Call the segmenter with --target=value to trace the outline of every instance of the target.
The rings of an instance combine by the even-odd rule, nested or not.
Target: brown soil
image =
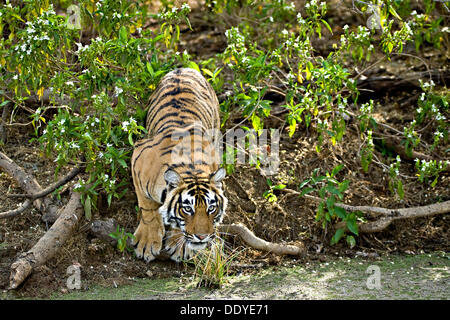
[[[224,223],[242,222],[263,239],[275,242],[304,242],[308,251],[306,258],[281,257],[248,249],[240,254],[236,261],[239,265],[281,265],[302,263],[308,260],[326,261],[328,257],[336,255],[354,257],[357,251],[381,255],[395,252],[450,251],[449,215],[395,222],[382,232],[357,238],[357,244],[352,250],[344,243],[329,247],[331,232],[326,232],[315,221],[316,203],[280,192],[276,203],[269,203],[262,195],[268,188],[266,179],[255,167],[239,166],[225,181],[226,194],[229,200],[229,208]],[[280,155],[280,169],[277,175],[270,179],[276,183],[285,183],[293,190],[317,168],[321,168],[322,173],[332,170],[337,164],[344,163],[345,167],[337,176],[338,180],[349,179],[351,183],[344,202],[353,205],[369,205],[390,208],[399,208],[423,205],[450,199],[448,172],[441,177],[436,187],[432,188],[413,179],[404,179],[405,198],[400,200],[388,190],[388,173],[373,162],[368,173],[363,172],[357,155],[361,142],[359,135],[350,122],[347,132],[342,141],[335,146],[325,141],[321,153],[315,152],[316,132],[300,125],[293,137],[289,138],[285,131],[281,138]],[[74,263],[81,264],[84,290],[94,283],[112,287],[127,283],[133,278],[150,277],[164,277],[190,272],[191,268],[168,261],[159,261],[148,264],[135,258],[131,253],[122,253],[92,237],[88,233],[89,221],[83,219],[79,224],[76,233],[57,255],[35,271],[15,293],[20,297],[44,297],[57,290],[66,291],[67,268]],[[35,209],[30,209],[16,217],[0,221],[0,289],[6,290],[9,281],[10,265],[21,253],[30,249],[49,227],[41,219],[41,214]],[[35,177],[43,188],[53,182],[54,163],[41,155],[37,143],[28,141],[33,137],[33,129],[29,127],[8,127],[8,142],[0,149]],[[192,21],[194,31],[186,31],[182,38],[182,47],[198,58],[205,58],[223,50],[226,42],[223,33],[225,26],[213,26],[198,18],[194,11]],[[407,88],[400,92],[388,93],[377,98],[376,118],[402,131],[404,119],[416,109],[417,98],[406,106],[403,101],[418,95],[418,91]],[[94,214],[93,219],[113,218],[131,234],[137,225],[137,219],[135,211],[136,198],[132,190],[120,201],[114,202],[111,207],[101,206],[99,212]],[[0,207],[3,212],[16,207],[21,201],[5,197],[6,193],[22,193],[14,180],[2,171],[0,175]],[[426,70],[419,60],[406,57],[392,59],[401,67]],[[441,65],[443,58],[439,52],[429,49],[429,65]],[[401,173],[407,176],[414,175],[414,162],[402,161]],[[379,76],[395,73],[380,65],[370,72]],[[228,236],[227,241],[231,249],[243,246],[240,241]],[[253,268],[235,267],[236,272],[255,272]],[[274,118],[269,120],[272,127],[282,127],[281,122]],[[62,194],[61,205],[67,201],[67,194]],[[334,12],[335,16],[344,18],[345,14]],[[383,158],[381,152],[376,151],[378,158]],[[437,154],[441,159],[445,159],[444,154]]]

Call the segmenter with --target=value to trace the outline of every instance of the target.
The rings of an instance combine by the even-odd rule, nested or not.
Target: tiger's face
[[[189,178],[182,179],[180,175],[172,170],[167,170],[164,176],[167,184],[167,196],[159,211],[162,215],[165,224],[178,229],[183,233],[183,240],[185,245],[192,250],[199,250],[204,249],[207,245],[215,236],[215,227],[222,221],[227,205],[227,200],[223,194],[221,182],[225,176],[225,171],[222,167],[208,178]]]

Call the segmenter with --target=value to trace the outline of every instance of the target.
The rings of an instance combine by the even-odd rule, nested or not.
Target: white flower
[[[443,138],[443,133],[439,131],[436,131],[434,134],[435,136],[439,138]]]
[[[17,80],[18,79],[18,75],[17,74],[12,77],[13,80]]]
[[[347,30],[349,27],[347,24],[343,27],[343,30]]]
[[[115,89],[114,94],[116,97],[122,93],[123,91],[123,89],[119,87],[116,86]]]
[[[73,86],[75,84],[71,81],[68,81],[64,83],[69,86]]]

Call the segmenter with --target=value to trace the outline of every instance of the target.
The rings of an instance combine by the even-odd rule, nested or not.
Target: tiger
[[[165,255],[178,262],[191,259],[195,253],[207,247],[216,236],[215,230],[224,217],[228,200],[224,195],[222,183],[227,171],[219,165],[219,157],[220,115],[218,99],[212,87],[199,71],[188,68],[178,68],[168,73],[163,77],[150,97],[146,113],[145,125],[147,132],[146,136],[135,143],[131,159],[132,177],[139,208],[139,223],[134,233],[134,249],[137,257],[148,262]]]

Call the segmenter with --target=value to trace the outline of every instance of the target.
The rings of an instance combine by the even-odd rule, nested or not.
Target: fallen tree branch
[[[10,210],[5,212],[0,213],[0,219],[12,217],[17,215],[23,212],[29,207],[30,207],[32,203],[31,200],[27,199],[19,208]]]
[[[380,207],[364,206],[353,206],[340,203],[335,203],[335,206],[340,207],[350,212],[354,212],[359,211],[370,214],[373,217],[378,219],[374,221],[358,224],[359,232],[370,233],[381,231],[391,224],[393,221],[403,219],[410,219],[420,217],[426,217],[450,212],[450,200],[447,201],[424,206],[398,209],[389,209]],[[305,198],[318,202],[324,201],[320,198],[309,195],[304,195]],[[280,190],[291,194],[300,195],[300,192],[287,188]],[[335,229],[344,228],[346,226],[345,222],[341,222],[335,225]]]
[[[433,216],[438,214],[442,214],[450,212],[450,200],[443,202],[424,206],[407,208],[397,209],[391,209],[377,208],[379,209],[383,209],[384,215],[380,218],[374,221],[363,223],[358,223],[358,228],[359,232],[366,233],[372,233],[381,231],[388,227],[392,222],[396,220],[417,218],[420,217],[428,217]],[[340,223],[336,224],[335,229],[346,227],[345,221]]]
[[[218,231],[224,233],[236,235],[240,237],[249,247],[259,250],[269,252],[280,255],[302,255],[306,252],[302,245],[291,245],[274,243],[268,242],[255,236],[248,228],[241,224],[230,224],[228,225],[221,225],[218,227]],[[118,223],[113,219],[109,219],[107,220],[97,220],[92,222],[90,230],[90,234],[113,246],[116,246],[117,240],[110,237],[109,234],[116,231]],[[131,239],[128,239],[127,245],[131,248]],[[160,258],[165,258],[164,254],[161,254]]]
[[[0,151],[0,168],[4,171],[15,180],[16,180],[20,188],[28,194],[33,195],[38,195],[42,192],[51,188],[53,185],[43,190],[39,184],[33,176],[25,172],[25,170],[19,166],[12,160]],[[52,223],[57,220],[59,207],[53,203],[53,202],[50,198],[46,196],[31,198],[33,201],[33,205],[43,214],[42,219],[45,222]],[[70,172],[73,174],[73,171]]]
[[[273,253],[279,255],[302,255],[306,252],[303,246],[302,246],[274,243],[269,242],[257,237],[245,226],[241,224],[230,224],[228,225],[223,225],[219,226],[219,232],[231,233],[237,235],[251,248],[259,250]]]
[[[72,192],[70,199],[66,206],[63,208],[61,213],[56,221],[52,226],[29,251],[22,253],[19,257],[11,266],[10,282],[9,289],[15,289],[32,273],[33,269],[43,264],[56,254],[70,236],[81,217],[83,212],[80,200],[80,193],[76,192]]]
[[[58,188],[64,185],[70,181],[74,178],[81,172],[83,168],[81,167],[75,167],[65,176],[55,183],[39,192],[31,194],[8,194],[7,196],[11,198],[25,198],[33,200],[44,197],[53,192]]]

